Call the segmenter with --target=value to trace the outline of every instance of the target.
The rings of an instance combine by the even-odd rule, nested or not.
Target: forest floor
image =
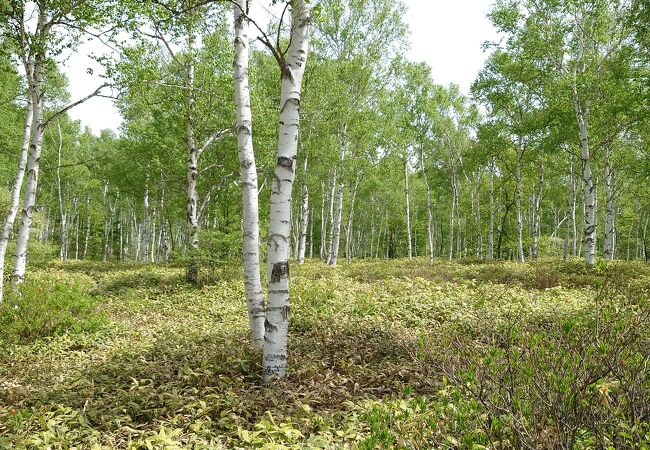
[[[647,448],[650,443],[650,323],[650,265],[624,261],[587,268],[579,261],[546,260],[522,265],[506,262],[456,262],[416,260],[362,261],[331,268],[317,262],[292,267],[289,377],[271,389],[259,384],[260,357],[248,347],[247,322],[239,264],[204,271],[201,288],[185,285],[181,267],[87,262],[49,263],[34,270],[20,298],[11,299],[0,308],[0,448],[364,448]]]

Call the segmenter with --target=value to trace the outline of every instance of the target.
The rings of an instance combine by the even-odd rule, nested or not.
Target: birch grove
[[[385,276],[370,260],[397,259],[400,270],[438,271],[440,267],[471,273],[470,263],[482,264],[481,277],[507,259],[519,273],[534,273],[550,261],[592,275],[616,267],[615,259],[647,260],[649,251],[648,140],[647,40],[635,18],[637,4],[614,0],[593,3],[585,0],[495,2],[489,17],[498,39],[485,45],[485,60],[472,84],[439,84],[435,67],[408,59],[407,7],[397,0],[296,0],[272,2],[241,0],[218,2],[163,0],[151,2],[65,1],[11,1],[0,6],[0,135],[0,299],[12,307],[43,280],[30,278],[31,267],[54,266],[57,274],[71,267],[92,268],[91,260],[112,267],[166,267],[168,275],[156,275],[156,293],[186,292],[210,300],[215,326],[225,310],[235,309],[248,318],[250,355],[261,356],[261,380],[266,386],[290,375],[290,331],[303,340],[303,315],[290,322],[294,297],[310,312],[331,301],[326,283],[351,274],[360,260],[367,260],[355,276],[362,280]],[[72,113],[74,107],[95,99],[114,105],[123,122],[113,129],[94,130]],[[67,78],[76,52],[93,57],[83,80],[102,85],[82,98],[72,95],[79,78]],[[96,285],[97,292],[135,289],[149,279],[125,278]],[[100,55],[81,45],[87,41],[111,49]],[[214,288],[227,286],[235,301],[229,303]],[[323,285],[301,278],[317,270]],[[289,273],[301,276],[295,286]]]

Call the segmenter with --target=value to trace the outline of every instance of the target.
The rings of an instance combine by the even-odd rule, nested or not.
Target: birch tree
[[[249,64],[249,35],[250,21],[248,16],[251,2],[247,0],[235,0],[233,7],[235,36],[234,41],[235,54],[234,65],[235,100],[237,116],[236,129],[239,160],[243,208],[242,218],[243,222],[243,251],[244,283],[253,347],[260,350],[264,347],[264,323],[265,315],[260,274],[258,189],[257,170],[253,146],[252,121],[250,90],[248,74]]]
[[[281,79],[279,131],[276,165],[271,190],[269,236],[267,255],[268,280],[268,298],[266,312],[264,342],[262,362],[262,379],[265,384],[271,384],[278,378],[286,376],[289,304],[289,248],[291,232],[291,203],[300,121],[300,100],[303,77],[308,55],[309,41],[310,6],[303,0],[294,0],[291,4],[291,30],[290,43],[285,54],[278,53],[279,49],[272,50],[280,67]]]

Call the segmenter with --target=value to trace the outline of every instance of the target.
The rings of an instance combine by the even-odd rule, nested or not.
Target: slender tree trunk
[[[86,259],[88,253],[88,249],[90,236],[91,224],[90,201],[88,194],[86,197],[86,211],[85,230],[84,245],[82,255],[82,259]]]
[[[335,266],[337,263],[340,242],[341,226],[342,219],[344,191],[344,182],[342,174],[339,177],[340,180],[337,187],[335,209],[332,224],[331,239],[331,243],[328,261],[328,265]],[[343,162],[345,157],[346,135],[347,124],[343,124],[339,133],[339,155],[341,170],[343,170]],[[335,179],[337,178],[337,174],[335,171]]]
[[[313,206],[310,211],[309,224],[310,229],[309,250],[309,258],[313,260],[314,240],[314,215]]]
[[[408,257],[412,259],[412,237],[410,215],[409,181],[408,164],[408,153],[406,152],[404,156],[404,187],[405,203],[406,223],[407,239]]]
[[[531,259],[535,261],[538,259],[538,246],[540,234],[541,222],[541,203],[544,185],[544,163],[541,164],[538,191],[535,195],[534,193],[533,212],[533,218],[532,222],[533,226],[531,238]]]
[[[494,206],[495,208],[494,195],[494,183],[495,161],[495,157],[492,157],[490,162],[489,175],[489,230],[488,239],[487,258],[491,260],[494,258],[494,225],[495,213]]]
[[[336,197],[336,206],[333,221],[331,244],[329,255],[328,264],[332,266],[336,266],[338,256],[340,240],[340,232],[341,228],[343,204],[344,190],[344,184],[342,181],[338,186]]]
[[[326,258],[328,261],[331,253],[332,243],[335,223],[334,216],[335,201],[337,189],[337,168],[335,167],[332,174],[331,181],[331,187],[328,191],[329,208],[328,209],[328,221],[329,225],[327,229]]]
[[[566,263],[569,259],[569,237],[571,234],[571,204],[573,197],[573,193],[571,192],[573,183],[573,176],[569,180],[569,194],[567,199],[566,222],[566,228],[564,234],[564,246],[562,250],[562,260]]]
[[[198,174],[199,152],[196,145],[194,134],[194,112],[195,108],[194,85],[195,74],[194,59],[192,54],[193,50],[193,41],[192,30],[188,34],[188,51],[190,55],[187,68],[187,82],[188,90],[186,120],[187,170],[187,214],[189,241],[189,256],[186,271],[186,279],[188,283],[196,285],[198,283],[199,271],[199,223],[197,182]]]
[[[429,259],[429,263],[433,264],[434,253],[433,230],[433,214],[431,198],[431,191],[427,176],[426,169],[424,153],[423,149],[421,144],[420,149],[420,155],[421,169],[426,190],[427,219],[427,236]]]
[[[57,121],[57,128],[59,141],[57,147],[57,157],[58,164],[56,170],[57,194],[60,217],[60,259],[64,262],[67,258],[66,246],[67,240],[67,213],[64,207],[62,193],[62,188],[60,172],[62,161],[62,145],[63,147],[61,126],[59,121]]]
[[[252,136],[252,114],[250,104],[250,88],[248,75],[249,63],[249,21],[248,16],[250,1],[244,0],[236,0],[234,7],[235,38],[234,77],[237,120],[236,127],[242,189],[243,215],[243,251],[244,283],[251,335],[252,344],[255,349],[262,350],[264,343],[264,323],[265,313],[260,271],[260,261],[258,193],[258,184],[256,164]]]
[[[5,258],[8,244],[13,227],[18,211],[20,203],[20,195],[24,178],[30,144],[33,116],[32,100],[28,97],[27,106],[27,112],[23,129],[23,135],[17,170],[11,192],[11,202],[6,216],[4,220],[0,236],[0,304],[3,300],[4,270]],[[32,78],[30,73],[27,78]],[[31,70],[29,65],[26,69]]]
[[[16,286],[24,281],[27,259],[27,252],[37,193],[41,151],[45,127],[45,123],[43,115],[43,87],[45,72],[46,57],[44,53],[38,51],[34,58],[33,75],[30,85],[30,92],[33,109],[33,118],[30,147],[27,168],[27,175],[21,220],[17,236],[12,277],[12,286]],[[42,29],[47,18],[41,10],[37,27],[38,30]]]
[[[320,256],[321,260],[324,260],[326,255],[326,244],[327,224],[325,212],[326,197],[325,188],[325,183],[323,180],[321,183],[321,226],[320,249]]]
[[[517,161],[515,181],[516,182],[515,197],[516,216],[517,228],[517,260],[520,264],[524,262],[523,241],[523,224],[522,217],[521,194],[521,174],[523,155],[525,150],[525,146],[520,139],[517,157]]]
[[[149,256],[150,227],[149,206],[149,200],[148,177],[145,183],[143,198],[143,208],[142,227],[141,242],[140,246],[141,250],[140,255],[142,261],[147,263]],[[113,233],[113,228],[115,207],[111,209],[111,253],[112,255]]]
[[[262,363],[262,379],[265,384],[270,384],[277,378],[282,378],[286,375],[287,359],[287,342],[289,307],[289,272],[288,247],[291,230],[290,225],[291,195],[295,172],[294,162],[296,158],[299,129],[299,112],[302,81],[307,58],[310,14],[310,6],[303,0],[295,0],[292,5],[291,38],[286,53],[286,60],[282,60],[281,69],[282,79],[281,83],[279,132],[277,160],[272,188],[270,213],[268,255],[267,259],[268,271],[268,304],[266,314],[264,344]]]
[[[449,252],[448,256],[450,262],[453,258],[454,248],[454,226],[456,214],[457,198],[458,194],[456,180],[456,169],[454,157],[452,154],[451,169],[451,176],[452,198],[450,212],[449,240]]]
[[[307,169],[308,159],[306,155],[303,164],[303,172],[302,195],[300,227],[299,232],[300,233],[299,240],[297,259],[298,264],[303,264],[305,260],[306,247],[307,241],[307,235],[309,223],[309,193],[307,183]]]
[[[573,103],[579,129],[581,156],[583,169],[584,207],[584,228],[585,262],[588,265],[594,265],[596,261],[596,187],[593,178],[591,167],[591,157],[589,143],[589,126],[590,102],[588,101],[583,105],[579,97],[577,89],[577,83],[574,72],[573,93]]]
[[[75,215],[75,255],[74,259],[77,260],[79,259],[79,233],[80,219],[80,215],[78,211],[77,211]],[[76,197],[75,200],[75,210],[77,210],[78,199]]]
[[[361,174],[357,172],[353,189],[350,206],[350,210],[348,218],[348,223],[346,235],[346,260],[350,263],[352,256],[352,251],[351,242],[353,239],[353,221],[355,210],[355,205],[357,192]]]
[[[605,149],[605,166],[604,164],[605,182],[606,208],[605,223],[604,252],[604,258],[608,260],[613,260],[615,253],[615,227],[614,223],[615,219],[614,196],[614,190],[613,186],[614,182],[614,176],[610,161],[611,153],[611,145],[606,142]]]

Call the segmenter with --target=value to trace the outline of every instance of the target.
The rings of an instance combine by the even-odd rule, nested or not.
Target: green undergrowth
[[[21,317],[11,316],[9,307],[2,310],[3,329],[0,359],[0,448],[262,448],[266,449],[299,448],[471,448],[647,448],[650,439],[649,322],[650,266],[639,263],[618,262],[587,268],[578,261],[545,260],[532,264],[470,261],[456,262],[416,260],[362,261],[331,268],[317,262],[292,267],[292,312],[290,322],[290,376],[271,389],[259,385],[259,355],[249,349],[243,287],[238,263],[203,270],[200,288],[186,286],[182,267],[82,262],[56,263],[35,272],[19,300]],[[51,308],[77,322],[40,327]],[[13,326],[31,330],[26,337]]]

